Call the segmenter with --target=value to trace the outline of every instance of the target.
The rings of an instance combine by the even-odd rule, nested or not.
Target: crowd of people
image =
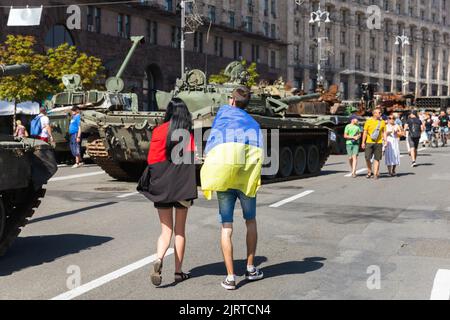
[[[397,168],[400,164],[400,138],[405,137],[408,152],[411,159],[411,167],[416,167],[419,144],[438,147],[440,139],[442,147],[446,146],[447,138],[450,127],[450,117],[444,109],[439,114],[414,111],[411,112],[404,124],[397,113],[393,113],[386,117],[382,113],[382,109],[378,107],[373,110],[373,116],[366,121],[363,128],[359,124],[358,117],[354,116],[351,117],[351,123],[346,126],[344,134],[352,177],[357,178],[357,163],[360,150],[364,150],[366,163],[368,172],[366,178],[380,179],[380,163],[384,157],[386,167],[388,168],[388,174],[393,177],[397,175]]]

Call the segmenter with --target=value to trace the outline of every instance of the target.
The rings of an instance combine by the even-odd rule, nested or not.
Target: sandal
[[[368,179],[372,178],[372,173],[370,173],[366,175],[367,180]]]
[[[151,275],[151,281],[153,285],[158,286],[162,283],[162,278],[161,274],[162,270],[162,266],[163,264],[161,259],[157,259],[153,265],[153,272]]]
[[[182,272],[180,273],[175,273],[175,282],[177,283],[182,282],[191,278],[191,276],[192,275],[188,274]]]

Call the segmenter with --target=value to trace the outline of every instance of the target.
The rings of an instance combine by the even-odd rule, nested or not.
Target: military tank
[[[334,138],[334,133],[326,127],[315,125],[303,119],[296,114],[289,112],[290,105],[288,101],[279,94],[261,87],[253,87],[249,106],[246,111],[258,122],[263,130],[267,130],[268,150],[271,150],[270,141],[275,133],[279,142],[279,150],[273,150],[276,154],[267,154],[274,161],[278,161],[278,171],[264,176],[265,182],[276,181],[281,179],[294,178],[318,174],[325,163],[330,153],[331,142]],[[175,90],[170,94],[161,92],[157,93],[158,105],[164,107],[173,95],[183,100],[187,105],[193,116],[194,124],[194,130],[202,130],[203,141],[206,141],[206,131],[211,128],[214,117],[220,107],[228,103],[231,93],[236,86],[244,84],[248,75],[240,62],[236,61],[228,65],[224,73],[230,80],[226,83],[221,85],[213,84],[208,84],[205,74],[199,70],[193,70],[187,73],[184,78],[179,80]],[[298,97],[299,103],[312,97]],[[266,167],[272,163],[267,163]]]
[[[69,141],[70,143],[69,128],[71,117],[71,108],[78,105],[83,111],[88,109],[103,110],[121,110],[138,112],[138,96],[134,93],[123,93],[124,83],[120,77],[121,77],[127,66],[131,57],[138,45],[144,41],[144,37],[139,36],[130,38],[133,44],[131,49],[121,66],[116,76],[106,80],[106,91],[98,90],[83,90],[82,85],[82,80],[79,75],[75,74],[63,75],[62,80],[65,87],[65,91],[54,95],[48,105],[48,116],[50,120],[54,142],[55,151],[58,162],[67,162],[73,160],[70,150]],[[87,148],[87,134],[82,134],[82,154]]]
[[[34,211],[40,204],[40,198],[44,197],[46,191],[41,187],[53,176],[57,170],[53,149],[49,145],[42,141],[28,138],[15,138],[10,135],[0,134],[0,256],[4,255],[34,213]],[[0,76],[10,76],[28,73],[30,69],[28,65],[20,65],[8,66],[0,65]]]

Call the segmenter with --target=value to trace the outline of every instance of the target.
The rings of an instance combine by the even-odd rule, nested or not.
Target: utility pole
[[[410,45],[409,38],[410,37],[406,36],[404,31],[403,30],[403,35],[399,36],[396,36],[395,46],[396,45],[401,45],[402,47],[402,69],[403,67],[402,74],[402,93],[404,94],[408,93],[406,88],[409,83],[408,79],[407,78],[408,76],[407,71],[407,58],[406,45]]]
[[[322,68],[321,64],[322,56],[321,57],[322,51],[322,40],[327,39],[326,37],[321,37],[321,27],[322,19],[325,17],[324,23],[330,23],[331,21],[329,17],[329,12],[325,10],[326,11],[322,11],[320,7],[320,3],[319,2],[319,7],[317,11],[311,12],[310,16],[311,16],[309,23],[312,24],[317,23],[318,25],[318,52],[317,75],[317,85],[318,87],[322,85],[323,83]]]

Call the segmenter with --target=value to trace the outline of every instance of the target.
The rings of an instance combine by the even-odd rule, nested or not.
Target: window
[[[346,54],[343,52],[341,52],[341,67],[344,68],[346,67]]]
[[[203,53],[203,33],[201,32],[195,32],[194,35],[194,47],[193,45],[194,52]]]
[[[234,59],[237,60],[241,58],[242,56],[242,42],[238,41],[235,40],[233,43]]]
[[[269,14],[269,0],[264,0],[264,16],[266,16],[266,18]]]
[[[376,44],[376,40],[374,36],[371,36],[370,39],[370,48],[373,50],[375,50]]]
[[[247,0],[247,4],[248,12],[251,13],[252,13],[254,8],[253,4],[253,0]]]
[[[269,23],[265,22],[263,22],[263,32],[266,37],[269,37],[270,35],[270,28]]]
[[[126,38],[130,38],[131,36],[131,17],[128,15],[126,15],[125,18],[125,36]]]
[[[271,0],[271,13],[273,18],[277,18],[276,6],[276,2],[275,0]]]
[[[221,37],[216,36],[215,38],[214,47],[215,51],[215,55],[222,57],[223,57],[223,38]]]
[[[50,29],[46,35],[45,40],[45,46],[53,48],[57,47],[62,44],[67,43],[70,45],[74,45],[74,42],[72,37],[66,27],[62,25],[55,25]]]
[[[124,18],[123,14],[119,14],[118,16],[117,23],[117,28],[118,34],[121,38],[122,37],[124,33],[123,22]]]
[[[251,16],[247,16],[246,18],[245,25],[245,30],[248,32],[253,32],[253,21]]]
[[[370,60],[370,70],[371,72],[375,72],[376,70],[376,61],[375,57],[371,57]]]
[[[341,44],[345,45],[346,43],[346,31],[341,31]]]
[[[276,31],[276,26],[275,24],[271,24],[271,38],[275,39],[277,38]]]
[[[386,59],[385,57],[384,62],[384,72],[385,74],[389,74],[390,73],[389,70],[389,59]]]
[[[357,70],[361,69],[361,55],[357,54],[355,57],[355,67]]]
[[[276,53],[275,51],[271,51],[270,54],[270,66],[271,68],[275,68],[277,67],[276,62]]]
[[[255,62],[259,62],[260,56],[260,49],[259,45],[252,45],[252,61]]]
[[[95,32],[100,33],[101,33],[101,9],[99,8],[95,8],[94,12],[95,18]]]
[[[235,28],[235,13],[232,11],[230,11],[229,14],[229,25],[231,28]]]
[[[174,48],[180,48],[181,42],[181,28],[174,26],[172,26],[171,31],[171,46]]]
[[[171,0],[166,0],[165,3],[165,10],[168,11],[173,11],[173,1]]]
[[[158,43],[158,36],[157,38],[158,30],[158,26],[157,22],[147,20],[147,27],[146,34],[147,32],[147,37],[146,41],[150,44],[154,45]]]
[[[211,5],[209,5],[208,8],[208,16],[209,20],[213,23],[216,23],[216,7]]]

